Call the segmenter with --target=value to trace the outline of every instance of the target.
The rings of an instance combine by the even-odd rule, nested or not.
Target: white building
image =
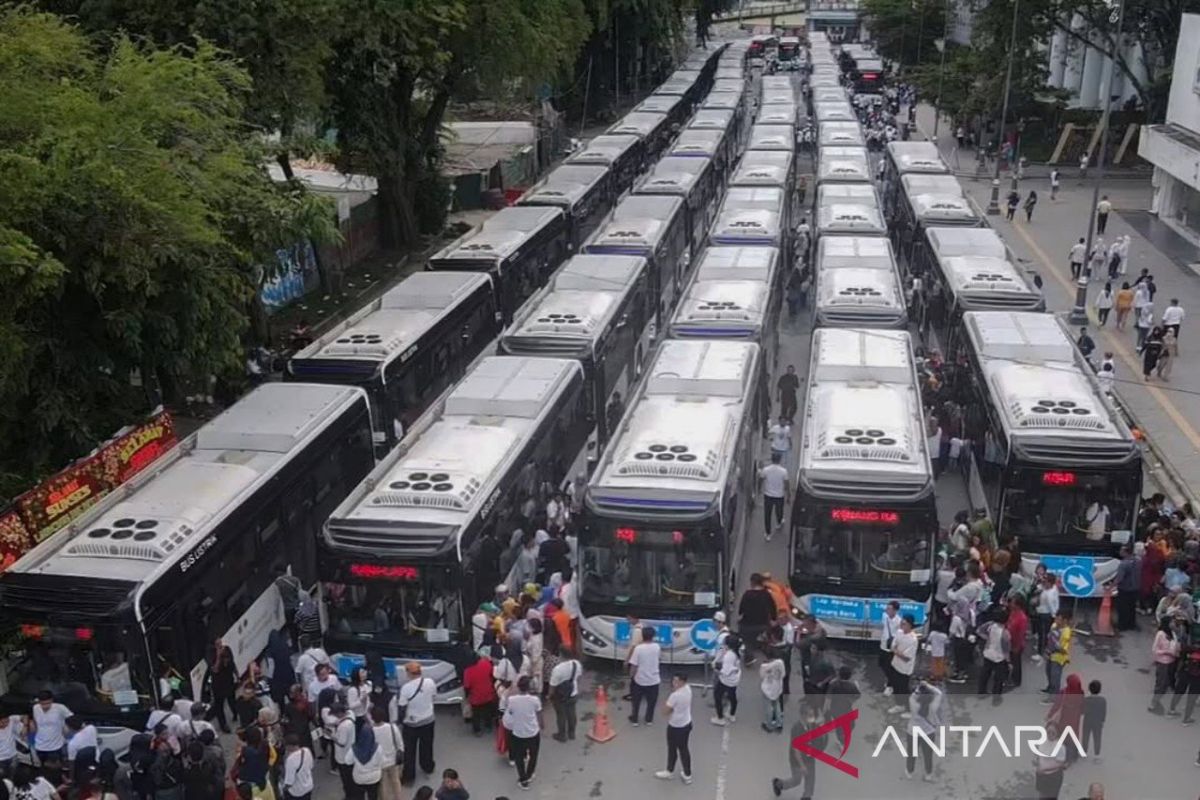
[[[1139,154],[1155,166],[1152,182],[1154,190],[1150,210],[1166,223],[1193,241],[1200,242],[1200,48],[1195,47],[1200,38],[1200,14],[1183,14],[1177,45],[1165,124],[1143,126],[1139,144]]]
[[[1111,59],[1100,50],[1061,30],[1056,30],[1045,53],[1048,72],[1047,86],[1056,89],[1063,89],[1072,93],[1067,105],[1072,108],[1099,110],[1102,106],[1103,77]],[[951,11],[948,39],[962,45],[970,45],[976,9],[988,0],[952,0],[953,6]],[[1123,57],[1132,67],[1139,83],[1146,84],[1148,77],[1140,43],[1132,36],[1125,36],[1123,44]],[[1119,108],[1128,98],[1137,96],[1137,90],[1118,68],[1114,73],[1111,93],[1113,108]],[[1070,29],[1084,37],[1085,23],[1079,15],[1074,15]]]

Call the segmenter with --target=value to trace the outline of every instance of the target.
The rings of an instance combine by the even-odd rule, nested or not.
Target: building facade
[[[1103,106],[1101,95],[1104,77],[1111,59],[1100,50],[1063,30],[1057,30],[1044,52],[1048,74],[1047,85],[1051,88],[1066,90],[1072,94],[1067,103],[1068,107],[1089,110],[1100,110]],[[976,11],[986,0],[949,0],[951,6],[948,39],[964,46],[970,45]],[[1141,45],[1132,35],[1123,41],[1123,57],[1132,69],[1139,82],[1144,84],[1147,80],[1147,71]],[[1114,108],[1119,108],[1131,97],[1137,97],[1137,90],[1118,68],[1114,72],[1110,99]],[[1069,28],[1082,39],[1089,39],[1084,20],[1078,15],[1074,15]]]
[[[1151,211],[1163,221],[1194,242],[1200,243],[1200,48],[1195,47],[1200,38],[1200,14],[1183,14],[1175,54],[1172,79],[1165,124],[1143,126],[1139,144],[1139,155],[1154,165]]]

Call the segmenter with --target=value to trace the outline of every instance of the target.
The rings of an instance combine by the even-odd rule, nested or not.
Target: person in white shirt
[[[0,777],[10,777],[18,756],[17,741],[23,741],[25,728],[23,719],[18,714],[8,716],[0,716]]]
[[[1110,516],[1109,508],[1098,499],[1091,503],[1085,511],[1084,516],[1087,526],[1087,539],[1094,541],[1102,541],[1108,530],[1108,524]]]
[[[770,658],[760,666],[760,687],[765,700],[765,716],[762,725],[763,729],[768,732],[782,731],[783,727],[783,712],[781,699],[783,691],[783,683],[786,670],[783,659],[776,655]]]
[[[1012,640],[1006,625],[1009,616],[1007,608],[1001,608],[994,619],[980,626],[978,633],[983,642],[983,660],[978,685],[978,695],[987,694],[989,681],[992,685],[993,705],[999,705],[1008,671]]]
[[[378,706],[371,709],[374,737],[380,748],[383,766],[380,784],[380,796],[377,800],[401,800],[400,762],[403,752],[403,736],[395,724],[389,720],[387,710]]]
[[[672,690],[665,702],[664,707],[668,714],[667,733],[668,752],[666,769],[655,772],[655,777],[662,779],[669,779],[673,777],[677,759],[681,766],[681,781],[686,784],[692,783],[691,757],[689,746],[690,734],[692,730],[692,691],[685,674],[677,673],[672,676],[671,686]]]
[[[324,649],[318,646],[310,646],[303,651],[297,659],[295,671],[302,686],[308,687],[316,677],[317,666],[321,664],[331,665],[331,659]]]
[[[354,721],[355,738],[351,750],[352,760],[351,775],[356,791],[354,797],[360,800],[378,800],[383,768],[383,751],[375,737],[372,724],[369,719],[352,717]]]
[[[726,637],[716,670],[716,679],[714,697],[716,715],[709,720],[713,725],[724,726],[729,722],[736,722],[736,713],[738,705],[737,690],[739,685],[743,666],[740,636],[732,632]],[[725,716],[725,700],[729,702],[730,714]]]
[[[776,527],[782,524],[784,509],[789,493],[789,475],[787,470],[782,464],[782,453],[772,452],[772,463],[761,468],[758,477],[762,488],[764,503],[764,536],[769,542]]]
[[[350,684],[346,690],[346,701],[348,710],[357,718],[363,718],[368,715],[370,708],[370,697],[373,689],[372,684],[368,677],[368,670],[364,667],[358,667],[352,670]]]
[[[414,780],[418,761],[423,772],[430,776],[435,770],[433,747],[435,727],[434,702],[437,692],[437,684],[431,679],[423,676],[421,665],[416,662],[409,662],[405,668],[408,680],[400,687],[396,697],[399,718],[402,726],[404,759],[401,781],[405,786]]]
[[[174,710],[175,703],[172,697],[168,696],[159,701],[159,707],[149,714],[145,727],[146,732],[153,733],[159,724],[163,724],[168,735],[176,736],[179,725],[182,720]]]
[[[628,721],[635,727],[639,726],[638,714],[641,703],[646,702],[645,721],[648,726],[652,724],[661,682],[660,668],[661,648],[655,640],[655,628],[647,626],[641,629],[641,642],[632,648],[628,661],[631,671],[631,714]]]
[[[582,669],[580,662],[572,658],[570,651],[565,645],[559,645],[560,662],[552,668],[549,678],[549,693],[556,717],[556,733],[552,736],[556,741],[563,742],[575,739],[577,722],[576,704],[579,693],[578,679]]]
[[[321,719],[333,745],[332,764],[336,766],[346,798],[353,798],[357,796],[352,774],[354,761],[352,746],[355,740],[355,728],[353,715],[349,713],[345,705],[339,700],[321,710]]]
[[[31,716],[27,721],[26,728],[34,734],[33,746],[47,778],[55,785],[61,780],[61,765],[66,743],[64,734],[66,720],[73,715],[71,710],[63,704],[55,703],[51,692],[46,689],[38,693],[37,703],[33,706]]]
[[[326,664],[318,664],[316,670],[315,677],[307,686],[307,697],[310,703],[316,704],[322,691],[329,689],[340,690],[341,683],[337,675],[333,673],[331,667]]]
[[[215,731],[214,727],[205,718],[207,708],[203,703],[193,702],[191,706],[190,717],[188,721],[181,724],[179,731],[180,738],[194,739],[198,740],[201,734],[206,730]]]
[[[1033,661],[1040,662],[1046,645],[1046,640],[1054,619],[1058,612],[1060,603],[1059,593],[1057,587],[1057,579],[1053,574],[1046,572],[1040,579],[1040,589],[1035,586],[1033,598],[1034,612],[1034,626],[1036,641],[1036,649],[1032,657]]]
[[[66,726],[69,736],[67,743],[67,761],[73,763],[81,750],[90,747],[95,751],[98,747],[98,738],[97,731],[94,725],[87,723],[79,716],[71,716],[66,721]],[[94,752],[93,758],[98,757],[98,753]]]
[[[1176,298],[1172,298],[1167,308],[1162,312],[1161,323],[1165,328],[1173,330],[1178,341],[1181,325],[1185,317],[1185,311],[1180,305],[1180,301]]]
[[[786,459],[791,447],[791,426],[786,417],[780,417],[778,421],[768,429],[768,437],[770,441],[770,446],[773,454],[778,453],[782,459]]]
[[[906,614],[901,618],[900,631],[895,637],[892,650],[891,673],[893,680],[893,693],[898,699],[909,694],[909,682],[916,665],[918,646],[918,638],[914,632],[915,622],[912,615]],[[897,704],[889,708],[889,713],[904,713],[904,707]]]
[[[524,789],[528,789],[535,775],[540,747],[542,703],[537,696],[530,694],[531,682],[529,676],[523,676],[517,682],[516,693],[509,697],[502,724],[508,732],[509,757],[516,765],[519,785]]]
[[[1055,202],[1060,186],[1060,173],[1056,168],[1051,170],[1050,177],[1051,200]]]
[[[11,782],[12,788],[9,792],[9,796],[15,800],[60,800],[60,796],[53,783],[45,777],[37,776],[31,766],[27,764],[20,764],[15,768]]]
[[[900,605],[898,601],[891,601],[886,605],[881,621],[881,629],[879,642],[880,650],[878,657],[878,663],[884,675],[885,681],[884,695],[891,695],[893,691],[893,682],[891,674],[891,665],[894,642],[901,628],[901,620],[899,615]]]
[[[310,800],[314,787],[313,771],[314,759],[312,751],[301,745],[299,737],[295,734],[288,734],[285,740],[286,754],[280,787],[285,798],[292,800]]]
[[[1077,243],[1070,248],[1069,257],[1069,263],[1072,279],[1077,280],[1080,276],[1086,257],[1087,250],[1084,238],[1080,238]]]

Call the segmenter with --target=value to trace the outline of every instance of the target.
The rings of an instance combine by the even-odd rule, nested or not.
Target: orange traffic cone
[[[615,738],[616,734],[610,725],[608,715],[608,703],[606,691],[603,686],[598,686],[596,694],[596,708],[592,728],[587,734],[588,738],[597,742],[608,742]]]
[[[1095,631],[1095,635],[1106,636],[1111,636],[1115,635],[1112,623],[1112,587],[1106,584],[1104,591],[1102,602],[1099,609]]]

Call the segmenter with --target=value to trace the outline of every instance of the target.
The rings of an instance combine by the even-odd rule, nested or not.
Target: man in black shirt
[[[750,588],[745,591],[739,603],[739,631],[746,646],[746,665],[753,663],[752,654],[754,650],[761,649],[761,637],[775,620],[776,614],[775,602],[770,593],[765,589],[763,576],[757,572],[750,576]]]
[[[785,374],[781,375],[777,382],[778,397],[781,409],[780,416],[786,418],[789,423],[793,422],[797,407],[797,394],[800,384],[793,365],[788,365]]]

